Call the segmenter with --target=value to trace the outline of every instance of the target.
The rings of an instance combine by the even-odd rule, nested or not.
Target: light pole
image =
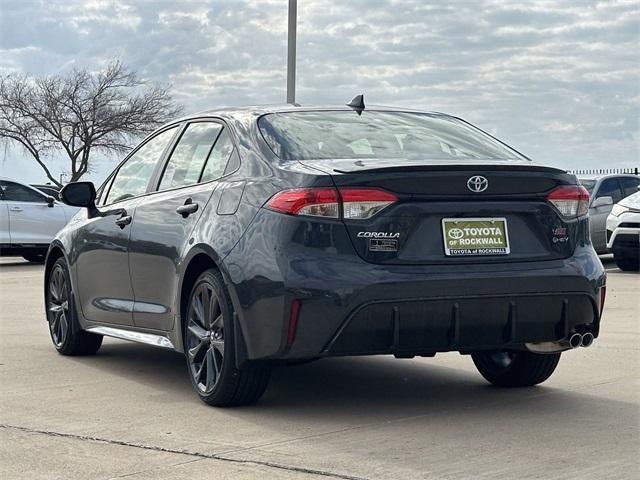
[[[288,17],[288,40],[287,63],[287,87],[286,100],[288,104],[295,104],[295,87],[296,53],[296,40],[297,18],[297,0],[289,0]]]

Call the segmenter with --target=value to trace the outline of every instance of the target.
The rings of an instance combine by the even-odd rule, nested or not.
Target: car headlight
[[[611,211],[611,214],[617,217],[626,212],[630,210],[629,208],[618,204],[617,204],[615,205],[614,205]]]

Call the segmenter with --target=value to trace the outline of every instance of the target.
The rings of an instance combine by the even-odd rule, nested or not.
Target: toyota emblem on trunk
[[[488,187],[488,181],[485,177],[477,175],[478,176],[473,176],[469,178],[467,182],[467,186],[469,190],[475,193],[479,193],[485,191]]]

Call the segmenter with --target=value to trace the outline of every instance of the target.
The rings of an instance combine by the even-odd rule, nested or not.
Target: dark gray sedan
[[[391,354],[397,357],[430,356],[451,350],[471,355],[482,376],[497,386],[530,386],[544,381],[553,373],[563,350],[589,346],[598,335],[605,290],[605,272],[588,238],[588,193],[571,173],[540,165],[463,120],[448,115],[389,108],[365,108],[360,99],[346,107],[304,108],[291,106],[212,111],[176,120],[153,133],[131,152],[97,190],[87,182],[69,184],[61,193],[67,204],[85,207],[54,239],[46,259],[45,296],[51,338],[58,352],[68,355],[94,354],[106,335],[184,352],[190,381],[202,401],[218,406],[246,404],[258,399],[266,389],[272,366],[330,356]]]

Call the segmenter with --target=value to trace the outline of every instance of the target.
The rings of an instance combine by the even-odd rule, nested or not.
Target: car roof
[[[618,174],[600,174],[584,175],[578,174],[577,176],[579,180],[593,180],[597,181],[607,179],[607,178],[624,177],[638,178],[638,176],[634,174],[630,173],[620,173]]]
[[[303,106],[295,104],[273,104],[269,105],[258,105],[238,107],[223,107],[205,110],[184,116],[181,118],[172,122],[181,121],[209,116],[214,117],[230,117],[243,116],[247,114],[262,115],[272,113],[298,112],[315,111],[353,111],[353,108],[345,105],[309,105]],[[403,107],[399,107],[376,105],[367,105],[364,111],[385,111],[415,113],[444,116],[451,118],[456,118],[455,116],[446,114],[441,112],[427,111]]]
[[[0,176],[0,181],[6,181],[18,184],[22,186],[26,187],[39,193],[41,194],[41,195],[45,193],[43,192],[37,188],[29,184],[12,178]]]
[[[28,186],[30,185],[26,183],[9,177],[6,177],[0,176],[0,181],[8,181],[21,184],[22,185]]]

